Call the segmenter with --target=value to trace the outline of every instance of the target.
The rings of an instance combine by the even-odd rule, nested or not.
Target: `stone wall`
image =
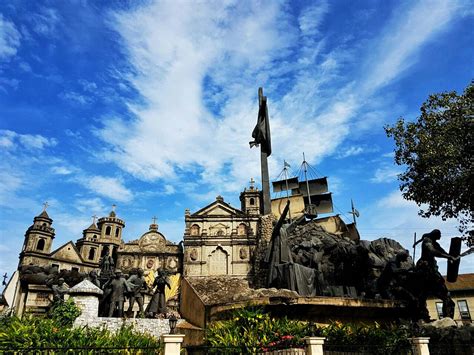
[[[169,334],[170,331],[168,319],[156,319],[134,318],[127,319],[125,318],[111,318],[107,317],[85,316],[82,315],[76,319],[74,323],[75,328],[84,326],[105,328],[112,332],[116,332],[123,326],[133,326],[135,331],[148,334],[157,338],[164,334]],[[183,321],[180,319],[177,324]]]
[[[266,287],[266,280],[268,269],[265,261],[264,261],[268,245],[271,239],[273,227],[274,216],[271,214],[260,217],[260,222],[258,228],[258,236],[257,245],[254,252],[253,269],[254,278],[253,279],[252,286],[256,288],[262,288]]]

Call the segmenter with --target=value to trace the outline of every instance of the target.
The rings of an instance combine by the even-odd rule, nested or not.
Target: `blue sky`
[[[418,235],[440,227],[446,240],[457,234],[455,221],[418,218],[416,204],[402,200],[395,175],[403,170],[393,164],[393,143],[384,135],[383,126],[402,116],[411,121],[417,117],[420,106],[430,93],[454,90],[461,92],[474,76],[473,1],[230,1],[122,1],[118,2],[78,1],[9,1],[0,2],[0,256],[0,273],[14,271],[25,232],[46,201],[57,232],[55,246],[79,238],[94,214],[105,215],[115,202],[118,215],[126,221],[124,240],[133,240],[145,232],[156,214],[161,231],[171,240],[180,241],[184,230],[184,209],[195,211],[213,201],[218,194],[239,208],[238,195],[252,177],[259,181],[259,151],[248,147],[257,113],[257,88],[262,85],[268,98],[272,135],[273,153],[269,160],[271,177],[279,175],[284,159],[297,171],[303,154],[320,175],[328,176],[337,211],[347,217],[352,197],[360,213],[359,228],[363,239],[391,236],[409,248],[415,231]],[[474,272],[474,258],[468,257],[461,262],[461,272]]]

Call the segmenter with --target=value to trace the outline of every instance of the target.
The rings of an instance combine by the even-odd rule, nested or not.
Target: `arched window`
[[[119,237],[120,228],[116,228],[115,233],[115,237]]]
[[[94,260],[95,256],[96,249],[95,248],[91,248],[89,251],[88,259],[90,260]]]
[[[45,223],[42,223],[42,226],[47,227],[47,223],[43,222]]]
[[[254,204],[255,206],[255,199],[254,198],[250,198],[249,203],[249,204],[253,206]]]
[[[106,229],[105,234],[107,235],[111,235],[111,226],[107,226]]]
[[[92,239],[93,241],[97,241],[97,235],[93,235]]]
[[[37,243],[37,250],[43,251],[45,247],[45,240],[43,239],[39,239]]]
[[[196,224],[195,224],[191,226],[190,233],[192,236],[196,236],[200,234],[200,227]]]
[[[248,234],[245,232],[247,232],[247,228],[245,224],[241,223],[241,225],[240,223],[237,229],[237,234],[240,235],[244,235]]]

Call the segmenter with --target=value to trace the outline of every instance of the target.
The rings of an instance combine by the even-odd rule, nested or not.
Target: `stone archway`
[[[228,254],[223,248],[219,246],[213,251],[209,255],[209,275],[228,275]]]

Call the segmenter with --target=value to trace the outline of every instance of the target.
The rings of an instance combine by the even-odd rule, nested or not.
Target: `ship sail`
[[[303,194],[304,197],[308,196],[308,187],[311,196],[321,194],[327,193],[329,191],[328,188],[327,177],[312,179],[305,182],[299,182],[298,188],[292,188],[292,195]]]
[[[285,191],[290,190],[299,189],[300,185],[298,178],[299,177],[293,177],[285,180],[281,180],[273,181],[272,184],[273,188],[273,192],[276,193]]]

